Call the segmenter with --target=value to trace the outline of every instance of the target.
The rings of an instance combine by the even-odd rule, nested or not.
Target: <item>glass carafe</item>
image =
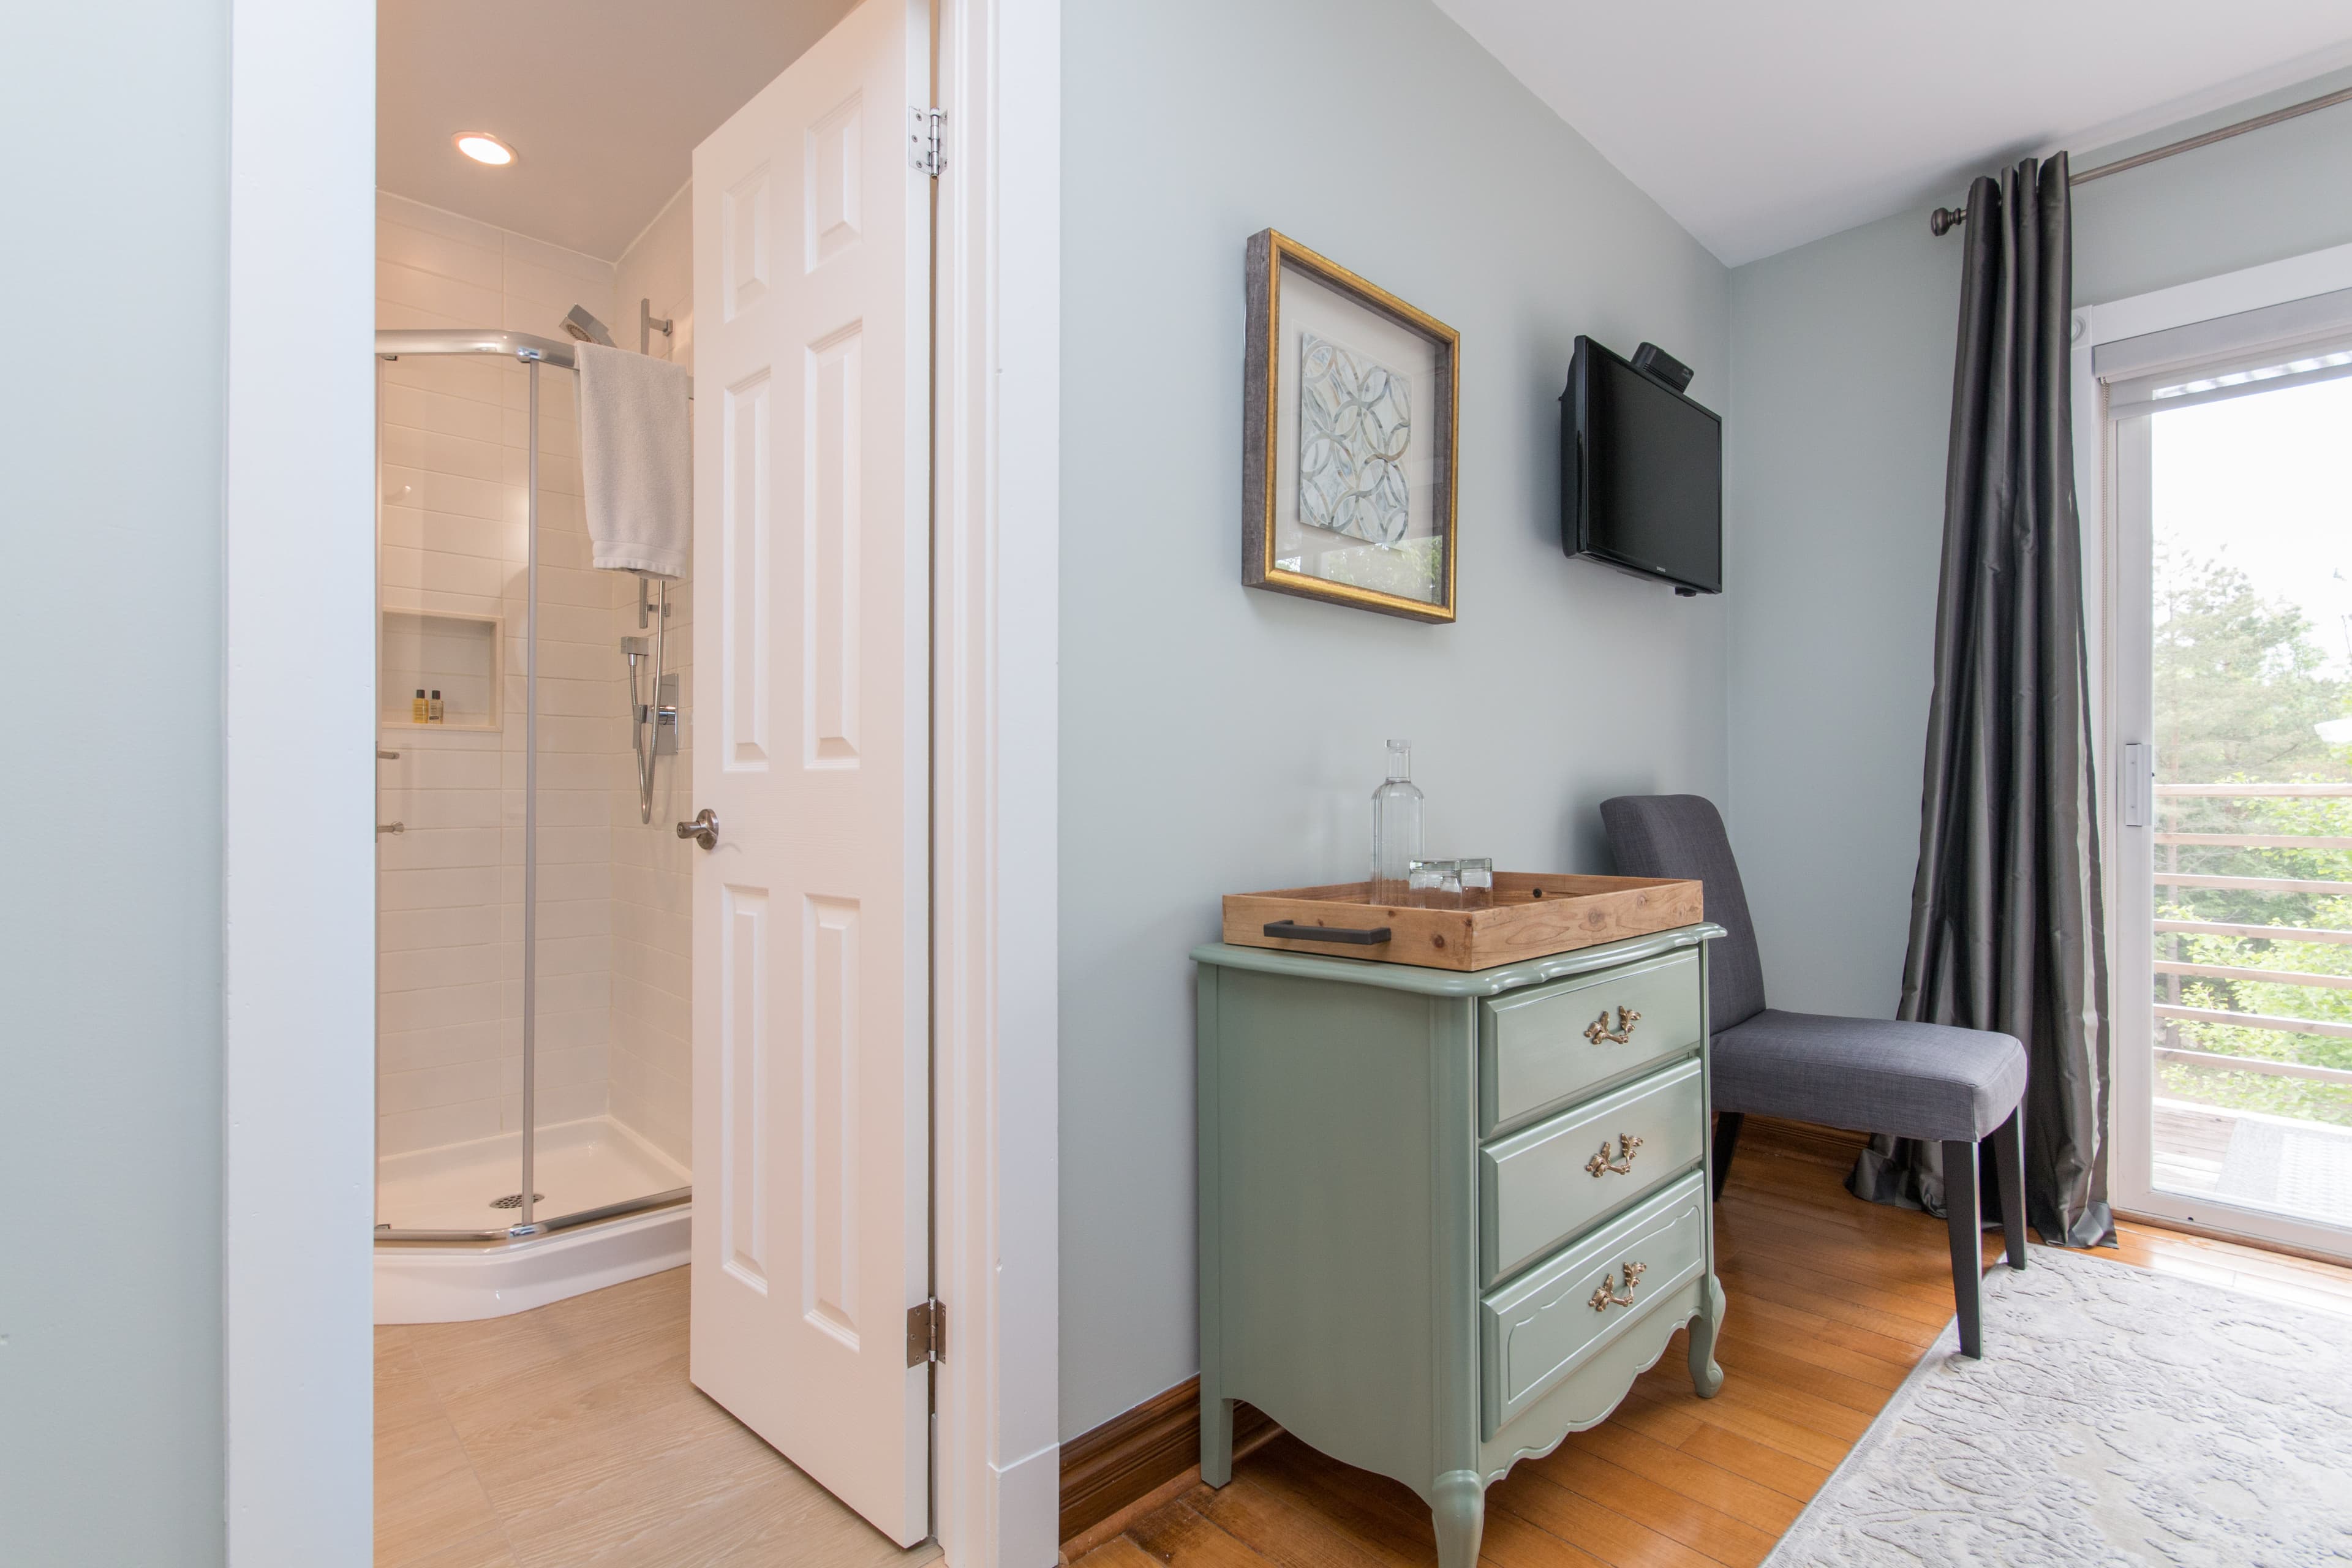
[[[1411,741],[1393,739],[1387,742],[1387,779],[1373,795],[1370,899],[1374,904],[1401,905],[1409,902],[1409,873],[1411,862],[1423,857],[1423,794],[1411,781]]]

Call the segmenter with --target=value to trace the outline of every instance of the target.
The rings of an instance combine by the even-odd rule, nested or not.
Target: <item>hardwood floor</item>
[[[1519,1467],[1490,1490],[1482,1562],[1496,1568],[1743,1568],[1761,1561],[1953,1316],[1946,1226],[1937,1218],[1855,1202],[1840,1186],[1860,1139],[1751,1118],[1718,1213],[1718,1254],[1730,1308],[1718,1356],[1727,1375],[1722,1394],[1707,1402],[1692,1394],[1679,1337],[1610,1421]],[[1427,1511],[1405,1486],[1331,1461],[1285,1434],[1235,1463],[1233,1483],[1218,1492],[1197,1485],[1079,1559],[1079,1568],[1338,1568],[1350,1564],[1428,1565],[1435,1557]],[[2128,1224],[2118,1254],[2125,1261],[2352,1316],[2352,1270]],[[1986,1323],[1988,1353],[2001,1354],[1998,1316]],[[1987,1261],[1999,1256],[1998,1237],[1987,1237]]]
[[[683,1268],[502,1320],[376,1331],[377,1568],[660,1568],[748,1562],[814,1568],[929,1562],[937,1548],[897,1549],[692,1387],[687,1378],[687,1273]],[[1496,1568],[1709,1568],[1760,1562],[1952,1315],[1944,1225],[1927,1216],[1854,1203],[1840,1187],[1856,1141],[1817,1130],[1751,1121],[1717,1216],[1723,1274],[1731,1309],[1719,1353],[1727,1381],[1714,1402],[1694,1397],[1675,1344],[1610,1422],[1517,1468],[1490,1492],[1484,1559]],[[1321,1568],[1433,1562],[1428,1515],[1403,1486],[1337,1464],[1282,1435],[1237,1462],[1234,1483],[1220,1492],[1195,1486],[1081,1559],[1082,1568]],[[2129,1224],[2118,1257],[2158,1270],[2352,1317],[2352,1270]],[[1988,1323],[1989,1350],[2000,1354],[1998,1317]]]
[[[680,1268],[510,1317],[471,1323],[382,1328],[376,1331],[376,1568],[665,1568],[740,1563],[828,1568],[929,1562],[940,1554],[934,1545],[901,1552],[689,1384],[687,1371],[687,1270]]]

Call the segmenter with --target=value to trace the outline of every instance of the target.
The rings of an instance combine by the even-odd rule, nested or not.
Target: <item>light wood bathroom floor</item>
[[[940,1554],[932,1544],[902,1552],[692,1386],[688,1378],[688,1270],[680,1268],[506,1318],[471,1323],[378,1328],[375,1344],[375,1561],[378,1568],[697,1568],[739,1562],[815,1568],[927,1563]]]

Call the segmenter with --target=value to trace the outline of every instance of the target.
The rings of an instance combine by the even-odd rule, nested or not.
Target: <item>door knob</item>
[[[692,821],[682,821],[676,825],[677,837],[682,839],[694,839],[705,851],[715,848],[719,840],[719,823],[715,813],[710,808],[702,808]]]

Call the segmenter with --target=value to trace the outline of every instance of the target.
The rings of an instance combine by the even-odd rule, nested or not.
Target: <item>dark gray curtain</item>
[[[2110,1038],[2070,400],[2071,226],[2067,156],[2063,154],[1975,182],[1968,203],[1931,704],[1924,773],[1921,834],[1899,1016],[2011,1034],[2025,1043],[2031,1069],[2023,1113],[2028,1218],[2045,1241],[2076,1247],[2113,1243],[2105,1143]],[[1944,1212],[1943,1172],[1937,1145],[1876,1137],[1847,1184],[1864,1198]]]

